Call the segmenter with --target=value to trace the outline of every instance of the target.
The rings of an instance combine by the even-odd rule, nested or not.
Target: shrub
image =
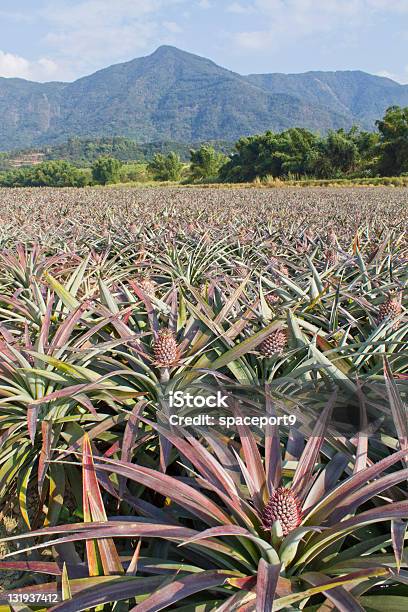
[[[86,171],[77,168],[68,162],[64,161],[48,161],[35,166],[17,169],[7,172],[0,180],[0,185],[7,187],[83,187],[90,183],[90,176]]]
[[[114,158],[110,157],[100,157],[92,166],[92,174],[94,182],[98,184],[105,185],[109,183],[115,183],[119,182],[120,178],[120,170],[122,165],[120,161]]]
[[[191,167],[190,169],[193,180],[216,179],[222,166],[228,161],[228,158],[223,154],[216,151],[212,146],[207,145],[203,145],[197,150],[190,150],[191,162]]]
[[[156,154],[148,165],[148,169],[152,174],[155,180],[166,181],[179,181],[182,176],[182,172],[184,167],[179,155],[174,152],[172,152],[167,155],[160,154]]]
[[[126,183],[129,182],[143,182],[148,181],[150,177],[148,172],[146,164],[140,163],[130,163],[123,165],[120,171],[120,182]]]

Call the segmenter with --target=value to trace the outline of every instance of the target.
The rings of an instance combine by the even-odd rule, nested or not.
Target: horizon
[[[401,84],[408,84],[408,62],[404,59],[408,27],[408,3],[403,0],[314,0],[251,0],[247,2],[223,0],[141,0],[135,3],[131,0],[118,0],[114,5],[107,0],[59,0],[51,4],[49,0],[19,1],[3,0],[0,11],[3,27],[0,55],[0,76],[7,78],[21,78],[35,82],[71,82],[107,67],[150,55],[158,47],[168,45],[184,49],[195,55],[212,59],[216,64],[243,75],[265,73],[299,74],[307,72],[357,70],[370,74],[387,77]]]
[[[46,81],[29,79],[22,77],[5,77],[0,74],[0,79],[16,79],[39,84],[47,84],[58,83],[69,84],[82,79],[92,76],[92,75],[110,68],[153,56],[156,53],[161,49],[170,48],[185,54],[191,55],[203,59],[211,61],[219,67],[245,77],[258,74],[280,74],[288,76],[293,75],[301,75],[317,73],[342,73],[346,72],[354,73],[359,72],[371,76],[390,80],[402,86],[408,83],[402,83],[391,76],[383,74],[375,74],[359,68],[326,70],[320,69],[314,69],[297,72],[269,71],[263,73],[259,72],[246,73],[234,70],[220,63],[220,64],[210,57],[201,55],[174,45],[162,44],[149,53],[140,56],[134,57],[124,61],[106,65],[99,68],[93,72],[88,73],[71,80],[63,80],[53,79]]]

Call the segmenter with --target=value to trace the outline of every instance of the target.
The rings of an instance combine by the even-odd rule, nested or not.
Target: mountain
[[[391,105],[408,106],[408,86],[400,84],[388,78],[376,76],[360,71],[316,72],[297,74],[255,74],[247,77],[250,82],[274,94],[283,93],[301,97],[304,102],[311,105],[318,104],[346,116],[353,122],[367,129],[371,129],[377,119],[383,116],[385,110]]]
[[[151,55],[106,68],[72,83],[36,83],[18,79],[0,78],[0,149],[24,148],[59,143],[73,136],[88,138],[112,136],[125,136],[141,142],[167,141],[190,142],[217,140],[233,141],[244,135],[299,126],[321,131],[332,128],[349,127],[354,123],[370,129],[388,106],[393,104],[408,105],[408,88],[385,78],[373,76],[362,72],[314,72],[296,75],[271,74],[243,76],[220,67],[210,60],[164,45]]]

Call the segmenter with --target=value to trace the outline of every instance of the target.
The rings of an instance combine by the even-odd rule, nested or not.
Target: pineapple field
[[[234,189],[168,188],[0,189],[0,612],[30,610],[140,612],[175,610],[182,612],[267,612],[273,610],[313,612],[402,611],[408,609],[408,487],[408,300],[408,192],[404,187]],[[200,398],[176,408],[172,400],[176,397]]]

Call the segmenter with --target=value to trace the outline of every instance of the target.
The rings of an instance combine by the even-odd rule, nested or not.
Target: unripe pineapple
[[[284,276],[288,276],[289,275],[289,271],[286,265],[283,264],[280,260],[273,256],[273,257],[270,258],[269,263],[273,271],[277,271],[284,275]]]
[[[239,242],[243,244],[248,244],[252,242],[254,238],[254,232],[251,230],[242,229],[239,233],[238,236]]]
[[[288,334],[287,330],[283,329],[278,329],[270,334],[260,345],[259,350],[261,354],[265,357],[270,358],[274,356],[283,354],[285,348],[287,344]]]
[[[326,263],[329,267],[331,267],[337,264],[338,260],[338,254],[336,250],[332,249],[328,249],[325,253]]]
[[[314,240],[314,236],[313,232],[309,229],[306,229],[304,233],[304,239],[309,242],[313,242]]]
[[[296,249],[297,253],[302,254],[308,252],[310,249],[307,240],[303,239],[304,240],[298,240],[296,244]]]
[[[327,244],[333,247],[337,246],[338,242],[337,236],[333,228],[329,228],[327,236]]]
[[[155,297],[156,288],[156,284],[150,277],[146,276],[141,278],[138,283],[141,289],[150,297]]]
[[[276,307],[279,303],[280,305],[281,300],[280,296],[272,292],[270,292],[264,296],[267,303],[271,308]]]
[[[388,318],[391,320],[395,319],[401,314],[402,310],[402,292],[396,293],[396,292],[388,294],[388,298],[385,302],[380,305],[378,313],[378,324],[379,324]],[[395,331],[400,327],[400,321],[396,321],[393,325],[391,329]]]
[[[180,359],[180,351],[174,334],[170,329],[165,329],[160,331],[153,345],[153,351],[156,365],[160,368],[167,368],[172,366]]]
[[[262,523],[264,528],[270,530],[274,522],[279,521],[282,527],[283,536],[287,536],[292,531],[300,525],[302,518],[302,512],[300,503],[295,494],[289,489],[284,487],[280,487],[273,492],[262,514]]]
[[[234,272],[236,277],[237,276],[239,278],[244,278],[248,275],[249,271],[249,269],[245,266],[240,264],[236,266]]]

